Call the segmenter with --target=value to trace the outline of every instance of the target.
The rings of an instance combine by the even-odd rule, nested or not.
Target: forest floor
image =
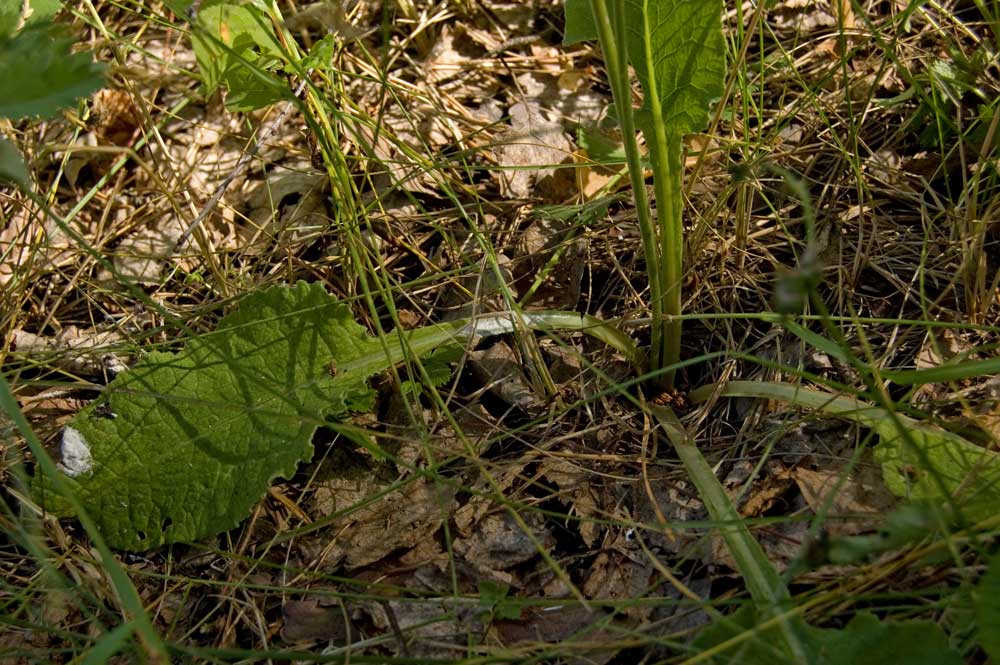
[[[940,624],[952,650],[969,662],[985,662],[976,592],[998,525],[920,523],[917,534],[895,532],[905,499],[886,482],[872,430],[777,400],[715,395],[697,404],[692,389],[731,381],[782,382],[870,400],[877,390],[899,410],[991,450],[1000,436],[1000,383],[986,375],[900,387],[879,374],[992,358],[1000,341],[998,284],[1000,37],[996,2],[725,2],[729,79],[709,128],[686,139],[683,360],[673,392],[650,390],[618,352],[579,334],[526,332],[473,341],[444,378],[402,371],[376,378],[377,409],[316,433],[314,458],[275,482],[239,528],[201,541],[115,555],[138,592],[152,625],[178,661],[651,663],[705,661],[716,644],[721,662],[783,662],[749,637],[728,656],[710,630],[750,597],[747,583],[697,489],[645,405],[671,404],[810,626],[841,629],[858,616]],[[114,377],[155,349],[168,350],[214,326],[245,295],[275,284],[320,283],[370,331],[408,328],[494,311],[570,310],[599,317],[649,344],[649,294],[641,240],[602,59],[593,44],[563,45],[562,4],[554,2],[364,0],[303,6],[280,0],[287,27],[306,50],[331,33],[328,66],[310,71],[312,96],[238,112],[233,90],[206,91],[186,17],[157,2],[87,2],[59,15],[109,69],[106,87],[57,119],[0,125],[26,158],[36,189],[73,235],[11,187],[0,192],[0,367],[33,430],[58,461],[62,428]],[[113,663],[150,659],[150,647],[126,631],[107,637],[123,620],[119,594],[88,534],[76,521],[44,514],[21,483],[34,460],[14,426],[0,418],[4,515],[0,519],[0,657],[6,662],[68,662],[101,652]],[[790,283],[812,269],[817,297],[802,315],[781,319]],[[835,543],[853,543],[864,551],[833,564]],[[858,537],[883,531],[893,547]]]

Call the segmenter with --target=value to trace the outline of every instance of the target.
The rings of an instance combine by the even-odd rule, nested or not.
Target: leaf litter
[[[467,363],[446,387],[446,411],[422,393],[411,410],[401,408],[392,386],[378,385],[381,410],[365,425],[377,429],[388,463],[366,448],[348,448],[370,463],[359,478],[324,453],[352,445],[341,436],[329,450],[321,432],[316,443],[321,458],[281,482],[281,492],[308,514],[316,531],[272,544],[272,536],[286,537],[275,500],[220,553],[215,542],[174,549],[184,555],[179,592],[150,585],[144,591],[158,602],[165,631],[179,614],[190,629],[213,612],[204,600],[216,592],[190,579],[228,579],[211,566],[240,571],[246,551],[285,570],[264,573],[242,592],[256,604],[252,619],[213,619],[202,631],[239,627],[236,644],[262,646],[275,636],[307,646],[328,640],[338,647],[374,639],[371,653],[452,658],[471,643],[563,650],[589,662],[606,662],[616,654],[623,630],[645,630],[658,637],[702,625],[707,619],[662,578],[659,565],[676,574],[700,599],[732,583],[731,564],[707,529],[683,527],[706,519],[703,506],[663,449],[647,452],[649,492],[642,479],[643,433],[635,411],[599,395],[606,386],[590,367],[609,368],[592,345],[573,338],[543,352],[568,401],[583,395],[586,405],[556,414],[540,408],[512,338],[473,353],[500,356],[510,373],[477,372]],[[461,204],[482,208],[483,229],[500,250],[501,280],[519,298],[542,276],[530,307],[575,307],[628,318],[638,311],[624,284],[641,294],[630,211],[618,202],[596,218],[593,235],[530,213],[526,207],[577,201],[575,127],[603,116],[608,104],[588,53],[568,55],[535,29],[547,20],[540,7],[489,2],[481,13],[438,19],[398,62],[403,102],[385,103],[360,59],[345,62],[353,97],[388,130],[380,136],[347,133],[368,162],[377,198],[406,193],[375,230],[380,240],[411,239],[425,258],[450,255],[448,266],[464,273],[455,283],[404,292],[418,319],[437,318],[453,293],[455,316],[504,306],[501,284],[435,177],[411,155],[455,148],[483,151],[477,168],[491,167]],[[723,404],[706,433],[706,445],[717,452],[717,471],[748,517],[804,517],[825,509],[830,532],[865,533],[875,513],[888,511],[887,489],[867,458],[848,475],[840,439],[809,427],[786,437],[800,455],[760,464],[770,431],[798,415],[757,401],[744,413]],[[309,274],[352,287],[342,264],[308,261],[337,242],[322,217],[332,213],[323,193],[313,196],[305,183],[283,190],[283,174],[305,172],[302,118],[293,114],[203,227],[215,251],[231,266],[254,264],[276,271],[282,256]],[[823,257],[859,256],[879,270],[849,276],[864,284],[852,302],[864,314],[895,304],[902,312],[914,296],[892,278],[900,250],[921,244],[920,215],[911,209],[913,191],[941,190],[936,174],[945,160],[919,145],[888,145],[865,165],[896,210],[887,215],[879,199],[858,207],[843,182],[814,194],[836,223]],[[172,266],[197,276],[201,261],[155,240],[191,217],[186,203],[175,218],[159,203],[160,185],[140,168],[128,167],[123,185],[129,193],[85,206],[73,226],[113,257],[136,257],[135,267],[116,265],[174,307],[215,297],[193,280],[180,285]],[[760,310],[771,268],[789,258],[777,229],[790,220],[795,228],[797,209],[766,181],[750,179],[752,233],[746,263],[736,264],[732,244],[714,236],[696,247],[692,300],[697,311]],[[245,125],[213,99],[171,117],[152,158],[174,169],[170,182],[200,206],[234,166],[252,138]],[[5,208],[0,279],[40,285],[52,293],[86,292],[87,284],[66,275],[81,257],[73,245],[23,207]],[[190,93],[191,53],[174,34],[155,34],[126,58],[129,74],[163,108]],[[837,178],[836,158],[818,151],[829,125],[809,111],[764,121],[769,126],[795,127],[774,138],[777,158],[806,174]],[[765,17],[782,40],[829,40],[835,23],[834,7],[786,1]],[[766,330],[707,322],[689,328],[692,348],[744,348]],[[544,608],[522,606],[519,619],[492,618],[475,597],[483,577],[510,586],[508,599],[550,601]],[[801,551],[804,520],[754,527],[773,561],[786,561]],[[711,212],[731,181],[717,165],[693,189],[692,215],[731,224]],[[902,93],[891,74],[872,80],[872,62],[857,57],[849,97]],[[857,247],[851,234],[880,218],[893,221],[893,242],[877,248]],[[74,197],[108,173],[109,161],[86,158],[75,163]],[[91,126],[96,140],[120,143],[133,119],[111,113]],[[833,62],[830,50],[815,48],[799,54],[797,75],[815,79]],[[773,358],[851,383],[857,377],[802,354]],[[595,607],[580,607],[533,543],[541,543]],[[403,282],[420,271],[390,242],[381,262]],[[59,314],[79,323],[82,336],[99,340],[103,322],[62,304]],[[356,3],[352,20],[371,40],[381,18],[368,3]],[[368,582],[389,600],[355,600],[347,590]],[[37,325],[50,301],[10,308]],[[836,112],[844,93],[833,81],[817,100]],[[104,371],[92,358],[67,369],[98,380]],[[486,386],[512,381],[511,397],[483,397]],[[921,345],[909,339],[893,350],[904,364]],[[528,534],[512,523],[505,506],[513,502],[526,519]],[[915,108],[905,105],[878,116],[887,127]],[[951,388],[938,385],[926,389],[934,401],[952,400]],[[123,306],[102,295],[99,307],[117,317]],[[54,337],[41,325],[18,328],[45,341]],[[935,289],[947,283],[933,264],[926,277]],[[96,567],[87,573],[96,592],[107,583]],[[436,460],[458,457],[452,467],[433,469],[427,452]],[[267,592],[292,578],[293,595]],[[876,144],[892,144],[882,131],[864,136]],[[45,140],[68,143],[55,124]],[[99,235],[101,220],[110,220],[112,240]],[[931,256],[955,251],[945,238]],[[113,200],[118,209],[105,217],[100,207]],[[166,562],[152,555],[150,567],[166,570]],[[259,274],[234,268],[254,285]],[[735,439],[742,455],[722,452]],[[690,622],[666,623],[672,611]],[[314,245],[308,230],[323,227]]]

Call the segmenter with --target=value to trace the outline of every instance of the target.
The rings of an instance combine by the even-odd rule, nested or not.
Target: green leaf
[[[726,72],[726,47],[721,28],[721,0],[625,0],[625,42],[628,55],[645,93],[645,100],[641,117],[646,119],[644,132],[650,127],[648,119],[652,104],[659,104],[668,131],[678,137],[702,130],[707,123],[710,105],[723,95]],[[564,7],[565,27],[563,44],[597,39],[598,31],[589,0],[566,0]],[[647,141],[655,138],[647,134]]]
[[[989,358],[989,359],[960,362],[919,370],[886,370],[881,373],[882,377],[900,385],[919,385],[960,380],[973,377],[995,375],[1000,373],[1000,358]]]
[[[978,625],[979,643],[993,662],[1000,662],[1000,554],[992,558],[986,572],[979,581],[974,594]]]
[[[291,477],[299,462],[312,456],[311,437],[325,418],[345,414],[349,405],[370,392],[361,373],[330,374],[329,367],[357,360],[371,351],[366,331],[352,319],[348,307],[328,296],[321,286],[302,283],[293,288],[274,287],[245,298],[237,311],[221,320],[215,333],[194,338],[178,354],[152,352],[131,371],[118,375],[99,400],[79,413],[64,431],[62,466],[82,502],[114,549],[143,550],[171,542],[194,540],[232,528],[245,518],[275,477]],[[47,501],[51,510],[61,513],[58,502]]]
[[[854,616],[845,628],[839,630],[827,629],[813,629],[813,638],[817,647],[818,663],[832,665],[882,665],[886,663],[905,663],[909,665],[960,665],[964,662],[958,653],[949,647],[947,637],[939,625],[930,621],[882,622],[871,613],[863,612]]]
[[[61,8],[61,2],[57,0],[30,0],[23,4],[18,0],[0,0],[0,39],[12,34],[20,27],[22,16],[24,25],[29,26],[50,20]]]
[[[568,45],[584,41],[595,40],[599,37],[590,5],[590,0],[565,0],[564,9],[565,26],[563,44]]]
[[[63,108],[74,105],[78,98],[87,96],[102,86],[105,65],[92,62],[91,54],[86,52],[72,53],[73,38],[62,36],[56,27],[45,23],[23,30],[11,38],[0,40],[0,90],[4,91],[0,99],[0,117],[19,119],[38,116],[47,117],[55,115]]]
[[[873,428],[881,439],[875,448],[874,457],[882,466],[884,481],[893,494],[913,500],[941,500],[944,493],[954,499],[961,508],[966,519],[974,522],[996,514],[996,508],[1000,501],[1000,457],[997,453],[970,442],[959,436],[897,414],[899,426],[890,418],[883,419]]]
[[[465,349],[458,345],[451,345],[436,350],[431,353],[423,360],[422,364],[430,383],[430,387],[436,388],[445,384],[452,376],[451,364],[460,361]],[[419,394],[424,383],[415,379],[408,379],[401,384],[401,392],[414,395]]]
[[[7,181],[15,183],[26,190],[30,190],[30,175],[17,148],[4,137],[0,134],[0,181]]]
[[[940,534],[940,511],[925,503],[915,502],[906,504],[889,514],[885,521],[874,535],[843,536],[831,538],[825,546],[825,552],[815,552],[822,555],[816,565],[828,563],[841,565],[858,563],[881,553],[898,549],[908,545],[925,541],[930,537]]]
[[[60,0],[31,0],[27,3],[28,9],[25,21],[26,26],[51,20],[62,7]]]
[[[883,622],[869,612],[860,612],[842,629],[807,628],[811,653],[808,661],[820,665],[882,665],[886,663],[905,663],[909,665],[958,665],[963,662],[959,654],[948,646],[947,637],[939,625],[929,621]],[[708,662],[723,663],[740,663],[746,665],[769,665],[780,662],[788,662],[788,656],[776,650],[778,634],[775,627],[763,629],[757,627],[759,621],[750,606],[744,605],[737,612],[707,627],[695,641],[695,646],[703,651],[738,637],[743,638]]]
[[[198,12],[197,28],[192,35],[193,47],[206,90],[210,94],[223,84],[236,99],[235,105],[240,108],[260,108],[250,104],[265,100],[262,107],[282,97],[265,94],[273,88],[274,77],[265,70],[275,68],[275,63],[283,62],[284,54],[276,39],[270,19],[261,8],[253,4],[239,4],[218,0],[206,0]]]
[[[302,70],[318,69],[321,71],[329,71],[332,65],[333,57],[336,46],[336,40],[332,34],[328,34],[319,41],[313,44],[308,53],[301,61],[300,66]]]
[[[247,112],[262,108],[286,98],[291,94],[285,81],[267,71],[263,62],[259,62],[255,65],[260,69],[252,69],[248,66],[238,65],[230,68],[223,74],[223,83],[227,90],[225,102],[227,109],[234,111]]]
[[[152,352],[133,369],[116,377],[97,400],[74,417],[63,432],[60,483],[37,475],[32,484],[36,499],[55,515],[72,516],[72,499],[54,494],[53,484],[66,485],[109,544],[118,549],[141,550],[172,542],[195,540],[227,530],[246,517],[274,478],[292,476],[299,461],[312,457],[311,437],[318,427],[352,410],[372,410],[375,397],[366,380],[410,357],[420,357],[473,336],[492,336],[528,328],[577,330],[607,342],[638,364],[642,356],[627,336],[595,318],[567,312],[521,314],[505,313],[391,333],[384,340],[372,339],[350,316],[349,308],[327,295],[322,286],[300,283],[293,288],[275,287],[247,297],[236,312],[222,319],[214,333],[191,339],[180,353]]]
[[[649,409],[666,433],[713,520],[720,525],[719,531],[745,582],[755,604],[753,610],[765,618],[783,614],[791,606],[791,598],[780,575],[750,531],[705,458],[671,408],[650,404]],[[777,629],[770,643],[801,659],[805,654],[804,635],[807,626],[800,616],[790,615],[779,620]]]
[[[783,401],[855,422],[876,432],[880,440],[874,451],[875,459],[881,463],[885,482],[893,494],[913,500],[953,500],[962,508],[965,519],[976,521],[993,515],[1000,500],[1000,455],[966,440],[955,434],[900,414],[893,414],[855,398],[843,397],[795,385],[778,383],[734,381],[724,385],[720,394],[724,396],[756,397]],[[705,386],[692,392],[692,401],[697,402],[707,398],[715,386]]]
[[[655,104],[660,106],[667,133],[678,137],[700,131],[707,125],[711,104],[723,95],[726,72],[726,47],[721,28],[722,0],[625,0],[625,41],[628,54],[644,91],[645,98],[642,114],[647,117]],[[651,122],[640,122],[649,142],[653,139],[649,132]]]

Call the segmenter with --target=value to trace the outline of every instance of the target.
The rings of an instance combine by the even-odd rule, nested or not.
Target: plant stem
[[[606,0],[591,0],[591,7],[607,69],[613,97],[621,125],[629,175],[631,181],[649,281],[652,320],[650,370],[656,370],[664,365],[663,351],[668,347],[667,341],[663,340],[664,300],[663,284],[667,283],[663,270],[656,229],[653,223],[638,146],[636,140],[636,131],[631,102],[631,89],[626,59],[624,36],[615,30]],[[617,1],[614,10],[620,24],[624,14],[623,3]],[[663,382],[673,381],[671,376]],[[678,310],[679,314],[679,292],[678,288]],[[677,341],[679,354],[679,337]],[[679,331],[679,320],[676,325]]]
[[[661,330],[660,341],[663,346],[652,354],[659,362],[653,369],[658,369],[678,363],[680,358],[681,312],[681,282],[683,258],[683,228],[681,198],[683,172],[681,135],[675,130],[669,130],[664,116],[658,77],[652,66],[658,59],[653,46],[649,24],[653,19],[648,13],[648,7],[644,5],[642,18],[647,28],[641,31],[644,56],[643,61],[649,70],[644,74],[650,127],[644,128],[653,168],[659,244],[658,251],[661,264],[656,275],[660,280],[660,291],[664,298],[660,317],[654,316],[653,327]],[[661,384],[666,389],[673,387],[674,374],[672,370],[662,375]]]
[[[664,298],[659,321],[654,318],[654,328],[659,327],[662,332],[660,338],[662,347],[656,355],[660,360],[657,369],[677,364],[680,359],[682,324],[682,283],[684,244],[681,194],[683,174],[680,137],[671,133],[668,137],[660,110],[654,110],[652,114],[656,139],[650,147],[654,170],[654,184],[657,208],[659,239],[659,253],[662,264],[658,272],[662,282],[660,288]],[[665,388],[672,388],[674,380],[674,370],[663,375],[662,383]]]

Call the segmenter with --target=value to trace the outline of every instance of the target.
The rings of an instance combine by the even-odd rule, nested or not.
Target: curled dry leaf
[[[592,473],[566,459],[557,457],[547,457],[541,464],[541,474],[557,485],[562,499],[571,503],[570,515],[582,518],[600,518],[601,514],[597,493],[594,488],[595,480]],[[594,546],[603,528],[593,521],[585,520],[575,523],[585,545],[589,548]]]
[[[366,608],[376,627],[383,632],[396,634],[397,642],[388,642],[400,649],[407,649],[411,655],[426,658],[452,659],[456,649],[480,643],[486,628],[480,616],[481,608],[476,605],[458,602],[458,599],[445,598],[433,599],[394,600],[367,603]],[[398,644],[398,640],[404,640],[404,645]]]
[[[566,605],[525,609],[520,620],[507,620],[495,622],[491,632],[506,647],[525,646],[536,644],[558,644],[568,655],[558,661],[576,665],[602,665],[609,662],[620,650],[613,646],[621,629],[630,627],[630,622],[612,618],[605,612],[599,609],[583,607],[577,604],[567,603]],[[574,637],[587,643],[577,646],[573,645]],[[593,626],[605,626],[596,630]],[[601,649],[595,645],[607,645]]]
[[[338,644],[351,643],[353,631],[340,600],[335,598],[326,598],[319,600],[288,600],[282,606],[282,616],[284,624],[281,631],[281,638],[287,642],[321,640]]]
[[[253,188],[247,196],[245,205],[249,222],[242,232],[252,251],[262,251],[275,242],[284,248],[298,249],[326,230],[330,223],[326,203],[329,178],[324,174],[297,170],[282,170],[271,173],[266,180]]]
[[[435,410],[423,410],[424,422],[429,424],[427,433],[415,429],[403,404],[403,396],[395,393],[390,400],[386,415],[389,437],[401,442],[395,455],[399,463],[406,467],[428,464],[427,455],[429,451],[437,461],[455,455],[469,454],[469,444],[477,454],[483,452],[492,435],[497,434],[495,420],[481,404],[477,403],[461,408],[452,414],[458,426],[458,433],[447,420],[436,416]]]
[[[187,225],[184,221],[173,215],[168,215],[165,220],[160,218],[150,222],[147,226],[132,233],[123,240],[114,251],[113,263],[119,275],[115,276],[102,270],[97,279],[111,285],[120,285],[120,279],[140,285],[154,285],[159,284],[162,272],[175,255],[177,245]]]
[[[815,470],[799,466],[792,471],[793,478],[810,509],[815,513],[826,510],[827,519],[823,527],[832,535],[854,535],[875,529],[884,516],[891,513],[898,501],[886,486],[878,466],[870,463],[861,463],[851,475],[845,477],[846,470],[833,465],[825,465]]]
[[[127,145],[140,122],[140,114],[135,106],[129,93],[123,90],[106,88],[97,92],[93,98],[93,117],[96,121],[95,131],[101,143],[122,146]]]

